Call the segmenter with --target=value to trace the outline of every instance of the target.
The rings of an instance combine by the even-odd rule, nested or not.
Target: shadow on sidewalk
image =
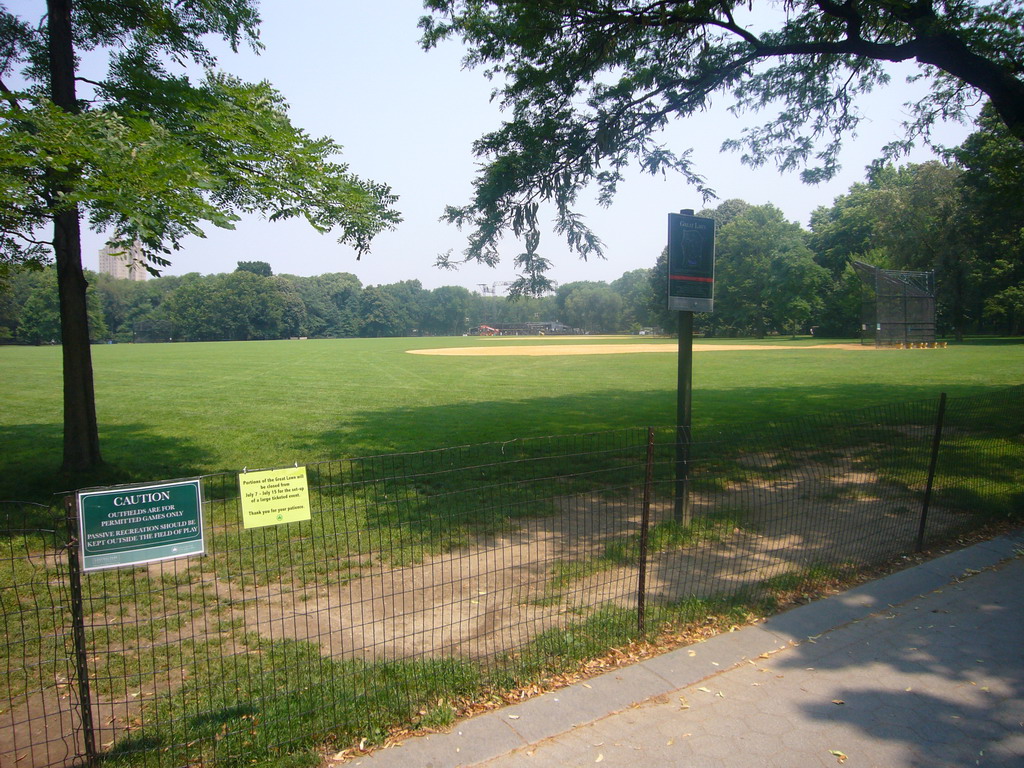
[[[877,614],[804,645],[779,659],[778,669],[813,670],[813,677],[821,676],[824,684],[814,692],[828,691],[828,697],[799,704],[801,712],[813,721],[851,726],[868,738],[902,744],[909,765],[930,768],[939,765],[1020,765],[1024,749],[1024,658],[1019,641],[1024,633],[1024,593],[1018,588],[1024,578],[1024,559],[1018,558],[949,586]],[[839,672],[841,684],[828,687],[824,680],[835,680]]]

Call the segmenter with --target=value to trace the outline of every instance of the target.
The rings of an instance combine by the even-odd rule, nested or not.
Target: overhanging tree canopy
[[[230,227],[241,213],[259,212],[274,220],[301,216],[320,232],[340,231],[340,241],[364,253],[374,235],[399,221],[389,187],[358,178],[335,160],[340,148],[329,138],[313,138],[291,124],[283,98],[267,82],[251,84],[219,72],[207,41],[221,37],[235,50],[243,43],[260,48],[255,0],[47,0],[43,20],[26,20],[0,6],[0,270],[13,264],[46,262],[52,252],[57,265],[64,361],[64,468],[85,470],[100,463],[85,301],[86,284],[81,265],[80,218],[109,235],[116,244],[141,243],[148,263],[160,266],[186,235],[201,235],[203,225]],[[94,75],[90,68],[98,60],[108,65]],[[189,70],[204,73],[197,83],[190,79]],[[52,224],[52,239],[40,233]],[[80,55],[88,52],[88,71]]]
[[[755,166],[773,161],[782,170],[800,169],[806,182],[825,180],[837,171],[839,146],[864,117],[856,107],[857,97],[889,82],[886,62],[915,62],[930,89],[914,106],[904,141],[882,149],[892,154],[923,138],[937,121],[962,118],[983,93],[1013,135],[1024,142],[1024,12],[1018,0],[979,2],[972,0],[790,0],[751,3],[732,0],[524,0],[520,2],[470,0],[427,0],[433,16],[422,19],[424,45],[429,48],[450,37],[461,37],[469,47],[466,65],[483,67],[501,83],[496,94],[512,117],[474,145],[477,155],[486,159],[469,205],[446,208],[446,220],[473,229],[465,259],[496,263],[499,240],[507,231],[519,236],[536,234],[540,204],[554,204],[557,228],[581,257],[601,254],[601,243],[574,211],[580,190],[597,182],[600,203],[609,204],[629,162],[650,173],[678,170],[707,196],[712,192],[686,152],[659,145],[656,133],[672,119],[690,117],[707,107],[712,94],[729,94],[735,112],[768,111],[765,123],[725,142],[724,147],[742,150],[744,161]],[[544,271],[544,262],[518,258],[527,275]]]

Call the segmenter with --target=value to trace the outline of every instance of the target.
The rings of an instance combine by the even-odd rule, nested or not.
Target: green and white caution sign
[[[80,546],[83,571],[88,571],[141,564],[203,553],[205,549],[202,519],[202,493],[200,479],[90,491],[77,492]]]

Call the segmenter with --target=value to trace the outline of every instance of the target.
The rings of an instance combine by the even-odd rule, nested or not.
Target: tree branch
[[[15,230],[10,230],[6,228],[0,227],[0,233],[9,237],[13,237],[33,245],[44,246],[52,248],[53,246],[53,242],[48,240],[38,240]]]
[[[0,93],[15,111],[20,111],[21,107],[14,95],[14,92],[9,89],[7,85],[3,81],[0,77]]]

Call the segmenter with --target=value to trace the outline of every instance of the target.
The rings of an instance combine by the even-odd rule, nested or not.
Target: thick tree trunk
[[[82,471],[94,468],[102,462],[100,451],[95,403],[87,307],[87,284],[81,262],[80,224],[77,208],[57,214],[54,219],[54,249],[57,268],[62,339],[64,424],[63,457],[63,469],[70,471]]]
[[[62,334],[64,418],[63,468],[69,471],[89,470],[101,464],[89,336],[86,292],[87,286],[82,266],[79,212],[75,206],[68,209],[58,208],[53,220],[53,244],[57,269]],[[75,68],[71,16],[71,0],[47,0],[51,98],[55,105],[69,112],[78,112],[78,105],[75,90]],[[60,193],[67,190],[67,180],[55,178],[51,189],[52,199],[59,205]]]

